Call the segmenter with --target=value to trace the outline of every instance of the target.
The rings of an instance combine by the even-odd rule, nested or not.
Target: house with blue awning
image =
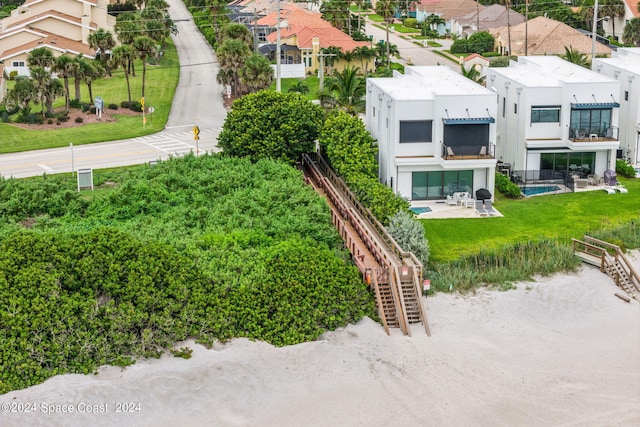
[[[606,169],[615,170],[616,153],[620,145],[619,140],[620,83],[612,78],[587,69],[554,56],[527,56],[511,62],[507,68],[487,68],[486,83],[488,88],[496,94],[497,108],[497,124],[496,155],[498,160],[511,166],[512,179],[525,181],[566,178],[583,179],[595,174],[602,177]]]
[[[366,128],[377,139],[379,162],[379,180],[409,200],[440,200],[459,192],[474,194],[476,190],[484,188],[494,193],[496,161],[496,119],[497,111],[496,94],[445,66],[406,66],[404,75],[394,71],[393,77],[381,78],[368,78],[366,86]]]

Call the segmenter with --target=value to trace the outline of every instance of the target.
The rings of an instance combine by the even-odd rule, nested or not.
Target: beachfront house
[[[589,70],[554,56],[528,56],[511,62],[509,67],[487,69],[487,87],[497,94],[498,109],[497,120],[497,159],[508,165],[513,180],[563,179],[569,176],[584,179],[589,175],[596,174],[602,176],[606,169],[615,169],[616,151],[619,147],[618,134],[618,122],[620,107],[620,83],[612,78]]]
[[[496,94],[444,66],[407,66],[404,75],[396,72],[389,78],[368,78],[366,85],[366,127],[377,141],[379,149],[379,179],[398,193],[411,200],[438,200],[457,192],[467,192],[474,195],[476,190],[486,187],[493,195],[495,179]]]
[[[617,52],[613,52],[611,58],[595,58],[592,65],[593,70],[603,75],[616,79],[620,84],[619,100],[620,104],[619,123],[619,132],[620,148],[617,153],[617,158],[624,159],[636,165],[640,164],[640,48],[619,48]]]

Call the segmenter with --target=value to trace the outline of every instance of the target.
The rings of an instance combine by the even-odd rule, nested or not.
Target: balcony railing
[[[609,127],[602,130],[593,131],[589,131],[578,129],[570,129],[569,139],[574,142],[596,142],[617,141],[618,137],[619,129],[616,127]]]
[[[495,144],[490,143],[485,145],[469,145],[455,146],[443,145],[441,157],[447,160],[467,160],[490,159],[495,159]]]

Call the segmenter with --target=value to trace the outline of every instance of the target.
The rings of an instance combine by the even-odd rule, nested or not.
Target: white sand
[[[389,338],[379,325],[368,319],[327,335],[315,342],[282,348],[242,339],[208,350],[192,343],[193,357],[188,360],[166,356],[158,360],[144,360],[126,369],[103,367],[98,375],[59,375],[40,385],[0,396],[0,403],[34,403],[37,413],[0,413],[0,426],[361,426],[640,426],[640,302],[625,303],[612,294],[619,291],[610,279],[595,269],[587,266],[575,275],[557,275],[532,283],[520,283],[517,290],[505,292],[481,291],[472,296],[440,295],[426,300],[433,337],[427,337],[420,325],[413,328],[414,337],[405,337],[396,329]],[[74,414],[44,414],[41,405],[71,405]],[[107,405],[105,414],[78,413],[83,404]],[[116,413],[117,402],[139,403],[135,413]],[[640,253],[633,253],[636,268],[640,267]]]

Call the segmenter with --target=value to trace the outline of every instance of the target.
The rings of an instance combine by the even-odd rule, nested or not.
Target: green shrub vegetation
[[[244,157],[248,157],[254,160],[265,158],[279,159],[293,165],[299,159],[302,153],[314,152],[315,144],[324,120],[324,113],[321,107],[313,104],[298,93],[281,93],[265,90],[246,95],[234,101],[233,108],[227,115],[223,129],[217,142],[226,155]]]
[[[281,163],[209,155],[168,160],[152,167],[140,166],[118,171],[95,171],[96,191],[77,193],[73,177],[49,176],[20,180],[0,180],[0,325],[0,394],[39,383],[51,376],[67,372],[92,373],[100,364],[128,365],[138,356],[156,356],[189,336],[207,345],[217,340],[245,337],[284,346],[318,338],[321,333],[356,321],[366,315],[375,317],[375,305],[332,225],[327,204],[305,184],[299,171]]]
[[[498,191],[506,197],[511,198],[518,198],[522,197],[521,189],[518,185],[514,183],[505,175],[496,172],[495,179],[495,187],[497,191]]]
[[[616,174],[629,178],[631,178],[635,177],[635,168],[630,164],[623,160],[619,159],[617,160],[616,161]]]

